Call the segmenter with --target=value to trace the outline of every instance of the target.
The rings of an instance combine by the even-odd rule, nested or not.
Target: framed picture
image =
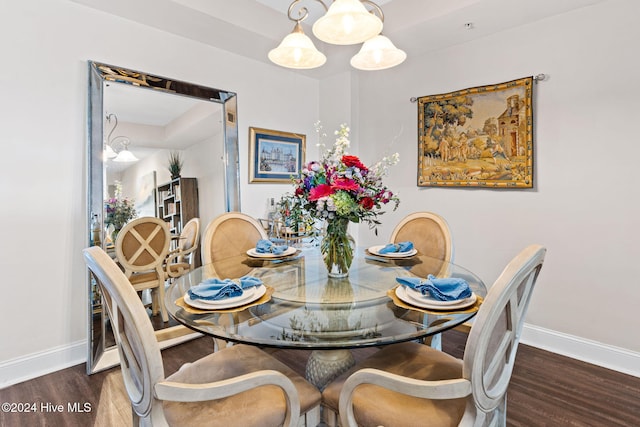
[[[418,186],[488,187],[493,188],[533,188],[533,163],[534,159],[532,97],[533,76],[508,82],[466,89],[444,94],[426,96],[418,98]]]
[[[300,173],[304,162],[306,137],[305,135],[251,127],[249,140],[250,144],[250,182],[274,182],[291,183],[291,179],[300,177]]]
[[[135,207],[138,217],[151,216],[156,216],[156,209],[157,205],[156,194],[156,171],[152,171],[147,174],[142,176],[139,180],[139,184],[135,201]]]

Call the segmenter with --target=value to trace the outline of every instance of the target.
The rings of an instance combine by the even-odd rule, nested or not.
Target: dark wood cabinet
[[[184,178],[180,177],[172,180],[165,184],[158,186],[158,217],[163,219],[169,223],[170,231],[175,234],[179,234],[182,230],[183,225],[191,219],[195,217],[199,217],[199,208],[197,178]]]

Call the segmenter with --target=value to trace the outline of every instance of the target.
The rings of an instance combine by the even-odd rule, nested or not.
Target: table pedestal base
[[[351,351],[346,350],[313,350],[307,363],[305,375],[306,379],[317,387],[321,391],[334,379],[350,368],[355,365],[355,360]]]

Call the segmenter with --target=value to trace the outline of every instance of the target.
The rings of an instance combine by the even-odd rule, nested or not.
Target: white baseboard
[[[525,324],[522,333],[522,343],[589,363],[634,376],[640,377],[640,353],[635,352],[543,328],[536,326]],[[66,346],[61,346],[8,361],[0,364],[0,389],[50,373],[86,362],[86,341],[79,341]]]
[[[578,337],[531,325],[525,324],[522,332],[521,343],[596,365],[634,376],[640,378],[640,353]]]
[[[50,373],[86,362],[87,352],[87,348],[86,339],[64,346],[55,347],[51,349],[7,361],[0,364],[0,389]]]

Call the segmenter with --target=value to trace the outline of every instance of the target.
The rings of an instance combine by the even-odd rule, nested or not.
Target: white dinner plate
[[[242,295],[221,300],[214,301],[197,299],[193,300],[190,298],[188,293],[185,293],[184,298],[185,303],[193,307],[206,310],[215,310],[235,307],[251,303],[262,297],[266,292],[266,288],[263,284],[259,286],[244,290]]]
[[[432,298],[430,295],[424,295],[420,292],[407,286],[403,286],[408,297],[420,303],[425,302],[429,303],[431,305],[436,305],[445,306],[456,305],[468,302],[472,303],[476,301],[476,296],[474,293],[469,297],[463,299],[443,301]]]
[[[274,254],[269,252],[265,253],[261,253],[257,252],[256,248],[249,249],[246,253],[251,257],[258,258],[279,258],[289,256],[295,254],[297,248],[293,247],[289,247],[280,254]]]
[[[400,252],[380,253],[379,251],[387,245],[378,245],[368,248],[368,251],[372,254],[378,256],[390,258],[404,258],[413,256],[417,254],[417,250],[414,248],[409,251]]]
[[[461,300],[451,301],[443,301],[435,300],[402,285],[397,287],[395,292],[397,297],[401,300],[407,303],[418,307],[439,310],[452,310],[464,308],[471,306],[476,302],[477,296],[474,294],[470,297]],[[412,291],[420,296],[410,294],[408,291]]]

